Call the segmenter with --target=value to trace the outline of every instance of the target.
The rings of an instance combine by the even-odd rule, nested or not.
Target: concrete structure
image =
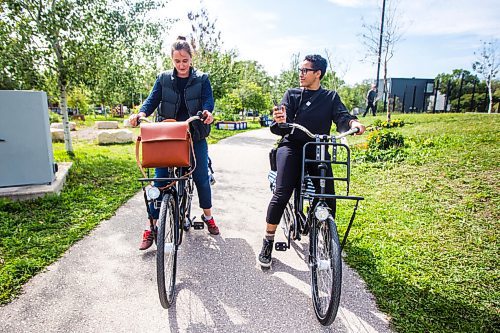
[[[63,123],[52,123],[50,126],[51,129],[63,129]],[[75,131],[76,129],[76,123],[74,122],[69,122],[69,126],[71,131]]]
[[[42,185],[34,185],[24,186],[6,187],[0,188],[0,197],[8,198],[12,200],[18,201],[35,199],[46,195],[53,194],[59,194],[63,187],[68,172],[73,163],[70,162],[57,163],[57,170],[54,181],[50,184]]]
[[[118,122],[116,121],[96,121],[95,123],[95,127],[98,129],[118,129]]]
[[[63,142],[64,140],[64,131],[63,129],[51,128],[50,130],[51,134],[51,138],[53,142]]]
[[[126,143],[133,142],[134,140],[132,131],[125,129],[117,129],[113,130],[102,130],[97,134],[97,138],[98,144]]]
[[[19,186],[41,184],[50,184],[55,179],[55,169],[52,147],[52,141],[49,123],[48,107],[46,93],[39,91],[12,91],[2,90],[0,94],[0,146],[0,187]]]

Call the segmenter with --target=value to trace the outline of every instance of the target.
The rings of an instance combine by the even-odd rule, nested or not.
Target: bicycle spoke
[[[339,243],[335,223],[330,218],[325,221],[315,222],[315,229],[311,236],[311,242],[313,243],[312,264],[312,282],[313,300],[315,311],[319,321],[324,325],[328,325],[332,323],[336,316],[340,299],[341,277],[341,264]]]
[[[158,234],[157,255],[157,279],[160,302],[164,308],[168,308],[172,303],[174,298],[175,290],[176,262],[177,258],[177,250],[175,229],[176,223],[176,206],[174,197],[169,194],[164,196],[160,210],[160,214]]]

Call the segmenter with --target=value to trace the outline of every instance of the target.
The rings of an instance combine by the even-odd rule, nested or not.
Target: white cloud
[[[366,5],[373,4],[374,1],[372,0],[327,0],[330,2],[336,5],[344,7],[361,7]]]
[[[405,0],[400,3],[399,7],[402,17],[402,21],[407,22],[407,34],[412,35],[426,35],[457,34],[466,33],[492,37],[496,36],[500,36],[500,21],[497,16],[500,11],[500,2],[497,0],[484,0],[480,1],[456,0],[452,3],[444,1],[427,0],[413,1]]]

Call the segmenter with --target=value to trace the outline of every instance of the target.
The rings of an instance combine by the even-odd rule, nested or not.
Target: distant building
[[[411,112],[424,112],[432,110],[432,104],[434,100],[434,79],[404,78],[387,78],[387,102],[390,109],[406,113]],[[379,80],[378,89],[378,98],[382,103],[384,99],[383,92],[383,80]],[[441,110],[435,108],[441,112],[444,107],[444,103],[440,103],[442,99],[442,95],[438,94],[436,107],[440,106]]]

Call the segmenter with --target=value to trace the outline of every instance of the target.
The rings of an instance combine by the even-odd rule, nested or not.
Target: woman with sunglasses
[[[259,262],[262,267],[271,267],[271,255],[274,243],[275,232],[294,189],[300,184],[300,180],[302,160],[302,152],[304,144],[311,140],[306,134],[301,131],[290,132],[290,129],[278,127],[278,123],[297,123],[309,129],[312,133],[329,135],[332,123],[336,123],[337,132],[345,132],[352,128],[359,128],[358,134],[365,132],[365,127],[357,121],[357,117],[350,115],[336,91],[322,89],[320,82],[326,73],[327,61],[319,55],[307,55],[303,61],[299,70],[300,88],[296,88],[287,90],[281,102],[281,106],[275,106],[273,112],[273,121],[270,128],[271,132],[282,137],[276,153],[277,171],[275,192],[268,206],[266,221],[266,231],[261,252],[259,256]],[[333,180],[327,182],[326,190],[329,194],[334,192]],[[310,150],[305,153],[314,159],[314,151]],[[334,212],[335,206],[332,199],[328,203]],[[307,171],[314,176],[317,170],[312,169]],[[331,165],[326,176],[332,176]]]

